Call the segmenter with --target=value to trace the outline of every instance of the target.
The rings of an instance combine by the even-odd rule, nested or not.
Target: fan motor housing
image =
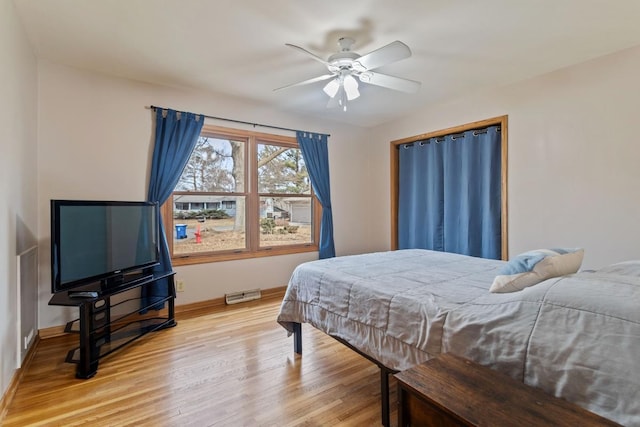
[[[354,52],[346,51],[331,55],[328,59],[328,67],[331,72],[336,72],[342,69],[352,69],[353,67],[354,61],[358,59],[360,55]]]

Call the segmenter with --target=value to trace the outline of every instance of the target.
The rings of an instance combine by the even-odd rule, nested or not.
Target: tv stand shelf
[[[66,292],[56,294],[50,299],[49,305],[74,306],[79,308],[80,313],[78,318],[67,323],[64,331],[79,334],[79,346],[70,350],[67,355],[66,362],[77,364],[76,377],[84,379],[93,377],[97,371],[99,359],[138,339],[148,333],[176,325],[174,309],[175,291],[174,279],[175,271],[149,275],[141,279],[137,279],[115,288],[101,288],[99,283],[72,290],[76,291],[97,291],[99,296],[83,298],[72,297]],[[154,298],[152,303],[145,307],[140,307],[140,298],[128,299],[112,304],[111,297],[118,294],[149,284],[157,282],[162,279],[167,279],[167,295],[160,298]],[[145,313],[153,306],[166,303],[168,307],[168,313],[165,317],[152,316]],[[127,304],[137,307],[116,317],[112,317],[112,310],[119,306],[126,309]]]

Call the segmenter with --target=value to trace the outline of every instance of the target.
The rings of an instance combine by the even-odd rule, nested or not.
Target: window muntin
[[[175,265],[302,252],[317,250],[319,205],[313,194],[301,151],[294,138],[209,126],[205,126],[188,163],[170,199],[164,206],[165,225],[173,260]]]

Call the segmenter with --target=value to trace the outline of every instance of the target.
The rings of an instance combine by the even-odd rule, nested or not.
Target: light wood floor
[[[303,325],[303,356],[294,355],[292,339],[275,321],[281,300],[271,299],[225,307],[178,318],[178,326],[151,334],[101,360],[97,375],[89,380],[75,379],[75,365],[63,362],[67,351],[75,345],[74,336],[42,340],[4,419],[3,426],[142,426],[333,426],[337,425],[380,426],[379,371],[377,367],[351,350],[308,325]],[[392,424],[397,420],[395,408],[395,383],[392,379]]]

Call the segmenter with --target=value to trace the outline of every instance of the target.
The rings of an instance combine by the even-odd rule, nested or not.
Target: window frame
[[[225,139],[245,140],[245,185],[244,192],[223,192],[230,196],[245,196],[245,225],[246,247],[242,249],[236,249],[212,252],[181,254],[174,254],[174,239],[172,238],[174,231],[173,205],[174,193],[185,193],[174,191],[160,209],[170,254],[174,266],[188,265],[224,261],[313,252],[319,250],[320,223],[322,208],[312,189],[309,197],[311,201],[312,231],[312,242],[289,245],[280,245],[265,247],[260,247],[259,203],[261,194],[258,190],[258,183],[257,150],[258,144],[264,143],[295,148],[300,148],[295,137],[237,129],[205,124],[202,129],[200,135],[211,137],[221,137]],[[202,195],[212,194],[217,195],[223,194],[218,192],[213,193],[201,192]],[[308,195],[296,195],[304,198]]]

